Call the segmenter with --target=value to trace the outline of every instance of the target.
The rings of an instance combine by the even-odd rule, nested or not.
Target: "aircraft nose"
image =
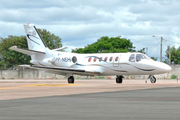
[[[166,72],[170,72],[171,71],[171,67],[168,65],[164,63],[161,63],[161,65],[162,69]]]
[[[166,71],[169,72],[170,72],[172,68],[168,65],[166,65],[165,68]]]

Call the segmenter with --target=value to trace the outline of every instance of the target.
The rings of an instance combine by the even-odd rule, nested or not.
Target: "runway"
[[[127,81],[122,84],[116,84],[111,80],[97,80],[81,81],[81,80],[76,82],[76,84],[71,86],[67,86],[66,87],[65,81],[55,81],[50,83],[49,81],[43,82],[44,81],[32,82],[19,82],[21,81],[15,83],[10,81],[8,82],[1,82],[0,88],[7,88],[7,89],[0,89],[1,95],[7,98],[6,99],[1,97],[0,104],[0,118],[3,120],[20,120],[29,119],[36,120],[34,119],[43,120],[55,119],[72,120],[97,119],[100,120],[119,119],[126,120],[145,120],[152,119],[156,120],[158,119],[167,120],[171,119],[178,120],[180,119],[180,113],[179,115],[180,107],[180,83],[176,83],[176,81],[169,80],[162,80],[156,84],[146,83],[143,81],[134,82],[136,81]],[[16,89],[8,89],[9,87],[19,87]],[[58,86],[60,83],[65,85],[65,86]],[[36,85],[34,86],[26,86],[28,85]],[[54,86],[47,86],[51,84]]]

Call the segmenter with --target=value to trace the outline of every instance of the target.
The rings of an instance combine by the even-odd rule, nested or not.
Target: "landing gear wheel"
[[[71,75],[68,79],[68,83],[73,84],[74,82],[74,77],[72,76]]]
[[[118,76],[116,79],[116,83],[122,83],[123,79],[123,76]]]
[[[150,79],[151,83],[156,83],[156,79],[153,75]]]

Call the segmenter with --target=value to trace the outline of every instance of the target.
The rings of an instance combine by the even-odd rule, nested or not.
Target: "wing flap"
[[[24,54],[31,55],[38,55],[45,54],[45,52],[37,51],[31,50],[20,48],[17,47],[17,46],[13,46],[10,48],[9,49],[20,52]]]

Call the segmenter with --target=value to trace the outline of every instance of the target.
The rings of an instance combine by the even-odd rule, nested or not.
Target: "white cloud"
[[[0,37],[6,37],[9,35],[24,35],[22,24],[27,23],[34,23],[37,28],[44,28],[57,35],[61,37],[62,39],[63,46],[70,46],[68,51],[72,48],[85,46],[94,42],[98,39],[103,36],[110,36],[108,37],[121,36],[131,40],[138,50],[144,47],[148,47],[151,52],[150,56],[159,56],[158,49],[158,43],[156,39],[151,36],[156,35],[160,39],[161,35],[165,39],[178,42],[180,38],[179,26],[179,22],[180,16],[179,11],[180,1],[176,0],[112,0],[77,0],[58,0],[60,1],[54,0],[44,0],[40,1],[30,0],[32,1],[24,0],[15,1],[9,0],[1,0],[0,3],[0,32]],[[163,45],[163,53],[165,53],[166,47],[167,43]],[[170,43],[173,45],[173,42]]]

